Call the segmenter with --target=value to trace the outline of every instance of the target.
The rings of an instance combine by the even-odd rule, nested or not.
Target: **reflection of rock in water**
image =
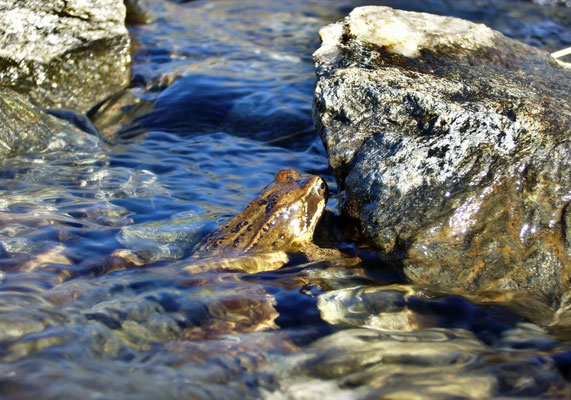
[[[280,395],[274,398],[305,399],[323,395],[348,396],[352,398],[439,399],[461,398],[472,399],[486,399],[498,396],[536,396],[546,393],[565,392],[565,382],[550,358],[531,357],[525,352],[516,353],[502,352],[501,347],[491,350],[468,331],[436,328],[412,332],[381,332],[364,329],[348,329],[325,337],[317,341],[305,350],[311,357],[295,366],[293,376],[285,377],[280,383]]]
[[[177,339],[214,337],[230,333],[251,332],[277,328],[274,321],[278,315],[274,307],[275,299],[258,286],[241,281],[239,274],[223,274],[219,273],[199,274],[191,277],[175,268],[164,268],[123,272],[128,279],[140,275],[144,276],[139,289],[135,280],[132,288],[128,285],[108,298],[105,292],[114,288],[98,288],[99,295],[88,294],[98,287],[97,279],[92,285],[87,282],[70,282],[51,291],[48,298],[56,298],[57,304],[63,305],[58,293],[76,293],[63,303],[67,307],[73,308],[85,302],[93,302],[92,306],[85,304],[81,307],[81,314],[91,321],[98,321],[112,330],[129,345],[142,346]],[[103,276],[98,279],[113,282],[113,276]]]
[[[437,326],[435,316],[424,313],[415,312],[408,304],[408,297],[416,294],[412,288],[399,286],[389,287],[353,288],[343,289],[327,292],[319,296],[318,305],[322,318],[332,325],[368,327],[378,329],[400,331],[412,331],[431,326]]]
[[[513,332],[513,325],[532,320],[537,324],[527,323],[529,327],[535,327],[528,332],[536,334],[536,339],[543,343],[540,348],[553,348],[557,345],[540,327],[552,320],[552,310],[548,305],[527,297],[473,297],[469,300],[455,295],[438,293],[412,285],[389,285],[385,286],[356,286],[330,291],[319,295],[317,305],[324,320],[331,324],[343,327],[366,327],[385,331],[410,332],[428,328],[445,327],[472,331],[476,337],[487,344],[495,344],[503,340],[503,335],[508,332]]]
[[[258,287],[253,287],[246,292],[239,292],[220,296],[214,301],[206,306],[210,317],[209,322],[199,327],[191,329],[184,334],[190,339],[197,339],[202,338],[217,337],[224,334],[229,334],[260,331],[279,328],[274,321],[279,315],[274,307],[276,303],[275,299],[263,289]]]

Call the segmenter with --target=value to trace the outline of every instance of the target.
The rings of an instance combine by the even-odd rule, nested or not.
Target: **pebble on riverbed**
[[[360,225],[365,241],[386,252],[403,251],[406,275],[414,282],[467,291],[494,290],[538,293],[551,302],[567,289],[571,255],[571,227],[568,222],[571,206],[571,139],[570,71],[560,66],[544,51],[522,44],[484,26],[455,18],[394,10],[386,7],[364,7],[355,9],[346,19],[321,29],[322,46],[314,54],[318,78],[314,100],[314,119],[324,142],[341,189],[340,206],[342,214]]]

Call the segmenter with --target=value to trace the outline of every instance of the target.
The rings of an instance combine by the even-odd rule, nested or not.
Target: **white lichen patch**
[[[328,25],[321,29],[319,33],[322,43],[321,47],[313,53],[313,58],[319,58],[322,64],[334,63],[339,56],[338,46],[343,32],[343,28],[341,24],[337,23]]]
[[[397,10],[388,7],[374,6],[356,7],[343,22],[323,28],[320,32],[323,43],[322,49],[315,53],[315,56],[320,56],[324,53],[332,54],[333,43],[338,42],[340,35],[341,24],[345,24],[354,38],[364,43],[369,43],[381,47],[390,52],[408,57],[419,57],[421,49],[431,49],[444,46],[450,46],[471,50],[487,46],[492,46],[497,33],[482,24],[478,24],[457,18]]]

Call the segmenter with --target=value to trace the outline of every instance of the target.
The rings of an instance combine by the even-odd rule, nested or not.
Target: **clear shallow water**
[[[405,284],[400,274],[374,259],[354,268],[330,263],[291,264],[279,270],[252,275],[217,272],[189,275],[176,263],[189,255],[193,244],[218,223],[240,211],[280,168],[291,167],[325,177],[335,197],[335,187],[320,140],[312,130],[311,104],[314,75],[311,54],[319,45],[317,29],[341,17],[362,2],[334,1],[257,1],[198,1],[179,4],[166,1],[151,3],[157,22],[130,28],[135,38],[133,94],[151,103],[141,114],[127,114],[117,136],[131,139],[82,152],[20,157],[3,161],[0,170],[0,398],[314,398],[318,396],[356,398],[387,396],[391,398],[563,398],[567,397],[571,354],[565,332],[554,335],[534,322],[548,321],[551,311],[547,306],[506,299],[468,299]],[[539,6],[529,2],[510,1],[500,2],[393,2],[385,4],[467,18],[486,23],[515,37],[551,50],[570,46],[569,9]],[[152,266],[123,270],[109,260],[114,251],[131,248]]]

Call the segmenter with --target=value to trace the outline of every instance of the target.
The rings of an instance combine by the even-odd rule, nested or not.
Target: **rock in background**
[[[0,157],[44,152],[51,151],[75,149],[80,148],[93,150],[98,143],[98,139],[94,136],[90,135],[79,129],[69,122],[57,118],[46,113],[39,108],[29,103],[26,98],[10,89],[0,87]]]
[[[41,106],[49,108],[65,108],[84,113],[92,107],[127,85],[130,77],[130,42],[125,23],[125,6],[122,0],[66,1],[0,0],[0,82],[20,92],[26,92]]]
[[[561,68],[547,53],[508,38],[482,25],[454,18],[394,10],[386,7],[363,7],[355,9],[346,19],[321,29],[322,47],[314,53],[318,78],[314,101],[314,117],[342,190],[340,209],[346,218],[357,223],[365,241],[386,252],[402,252],[406,275],[412,280],[446,288],[472,291],[491,290],[533,292],[551,301],[566,289],[571,261],[571,122],[571,71]]]

